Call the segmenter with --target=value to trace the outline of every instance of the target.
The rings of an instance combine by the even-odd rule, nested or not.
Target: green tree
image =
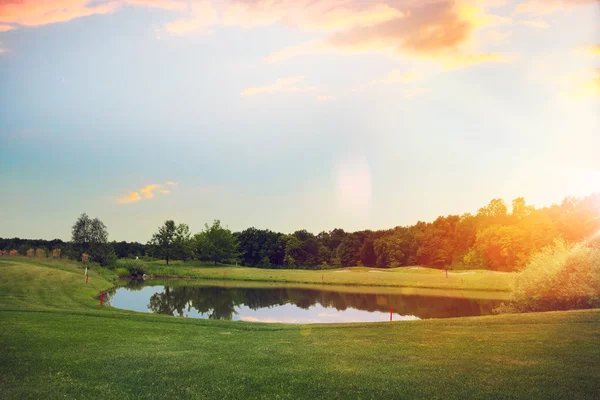
[[[321,245],[318,250],[317,260],[320,265],[324,263],[328,264],[330,262],[331,258],[331,251],[327,246]]]
[[[99,263],[105,265],[113,260],[113,253],[108,241],[108,234],[106,226],[97,218],[91,219],[85,212],[76,221],[72,228],[72,242],[78,254],[78,259],[84,253],[88,254],[91,260]]]
[[[301,265],[305,259],[305,252],[302,247],[302,243],[300,239],[293,235],[285,236],[285,248],[284,265],[289,266]]]
[[[158,232],[153,235],[151,240],[147,244],[150,249],[152,256],[165,259],[167,265],[169,264],[169,260],[176,254],[176,249],[175,242],[177,230],[176,223],[172,220],[166,220],[163,226],[159,227]]]
[[[193,242],[191,238],[191,234],[188,225],[183,223],[176,226],[173,242],[174,254],[174,258],[180,259],[185,261],[193,256]]]
[[[524,266],[527,262],[534,249],[531,239],[527,232],[517,226],[509,226],[493,225],[478,233],[475,248],[481,256],[484,262],[485,267],[493,270],[514,271]]]
[[[230,230],[222,227],[219,220],[215,220],[211,226],[205,223],[205,230],[195,235],[194,236],[194,246],[200,258],[207,259],[215,263],[232,262],[236,261],[239,256],[238,248],[239,244],[237,240]]]
[[[361,263],[366,266],[375,266],[377,259],[374,248],[374,241],[370,238],[366,238],[360,250],[359,254]]]
[[[18,247],[18,251],[20,255],[25,256],[27,255],[27,251],[31,248],[31,246],[27,244],[22,244]]]
[[[402,251],[402,239],[396,234],[390,233],[374,241],[374,250],[376,257],[376,265],[379,267],[397,267],[401,265],[405,255]]]
[[[360,259],[359,255],[361,246],[362,245],[357,235],[353,234],[348,234],[340,243],[336,250],[336,256],[339,261],[340,265],[346,267],[358,265]]]

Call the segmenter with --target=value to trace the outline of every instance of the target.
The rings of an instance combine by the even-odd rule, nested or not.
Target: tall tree
[[[364,241],[360,250],[360,260],[363,265],[368,266],[374,266],[377,261],[377,257],[375,253],[373,239],[367,237]]]
[[[182,223],[177,226],[175,232],[173,241],[174,253],[174,258],[180,259],[186,261],[193,256],[193,242],[191,238],[190,230],[188,225]]]
[[[361,245],[358,235],[354,234],[349,234],[341,241],[336,250],[336,260],[342,266],[348,267],[358,265],[360,257],[359,256]]]
[[[114,259],[114,255],[108,242],[108,234],[106,226],[97,218],[91,219],[85,212],[76,221],[72,228],[72,241],[78,253],[78,257],[84,252],[89,254],[90,258],[94,261],[104,265],[110,262],[112,256]]]
[[[152,238],[148,243],[152,256],[159,258],[164,258],[168,266],[169,263],[169,259],[173,258],[175,252],[175,248],[174,244],[176,236],[176,232],[177,228],[175,222],[172,220],[168,220],[159,228],[158,232],[154,234]]]
[[[211,226],[205,223],[205,230],[195,235],[194,236],[194,246],[198,254],[202,258],[207,259],[215,263],[232,262],[236,261],[239,256],[238,248],[239,244],[237,240],[229,229],[222,227],[219,220],[215,220]]]

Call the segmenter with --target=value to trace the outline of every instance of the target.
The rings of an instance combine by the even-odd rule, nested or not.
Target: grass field
[[[231,266],[216,266],[199,263],[177,263],[167,266],[162,262],[145,263],[148,274],[166,277],[184,277],[210,279],[256,281],[287,282],[340,285],[354,285],[426,288],[499,291],[510,291],[514,273],[497,272],[482,270],[458,271],[449,271],[447,278],[444,270],[416,267],[405,267],[389,269],[380,269],[364,267],[356,267],[341,269],[320,271],[283,269],[265,269]]]
[[[0,259],[0,398],[195,398],[218,399],[222,398],[309,399],[319,398],[536,399],[595,399],[600,391],[600,310],[511,315],[391,323],[335,325],[284,325],[186,319],[124,311],[99,306],[95,295],[110,286],[111,273],[92,271],[87,286],[80,269],[68,263],[39,261],[33,263],[20,259]]]

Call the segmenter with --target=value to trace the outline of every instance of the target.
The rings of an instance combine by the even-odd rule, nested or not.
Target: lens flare
[[[372,192],[371,185],[371,175],[368,161],[363,157],[349,157],[337,162],[335,169],[338,203],[339,210],[346,215],[354,217],[365,217],[368,215],[371,203]]]

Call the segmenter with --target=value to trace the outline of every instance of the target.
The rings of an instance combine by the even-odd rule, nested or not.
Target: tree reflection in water
[[[499,305],[499,301],[448,297],[438,297],[413,295],[352,293],[323,290],[291,288],[237,288],[210,286],[174,286],[164,285],[162,292],[151,295],[148,307],[154,313],[182,316],[194,309],[198,312],[206,315],[211,319],[231,320],[236,312],[236,307],[245,306],[253,310],[291,304],[303,309],[307,309],[318,304],[327,308],[331,307],[339,311],[349,308],[366,311],[388,312],[391,305],[395,313],[402,315],[413,315],[422,319],[484,315],[491,314],[493,308]],[[137,283],[128,288],[135,290],[144,286]]]

